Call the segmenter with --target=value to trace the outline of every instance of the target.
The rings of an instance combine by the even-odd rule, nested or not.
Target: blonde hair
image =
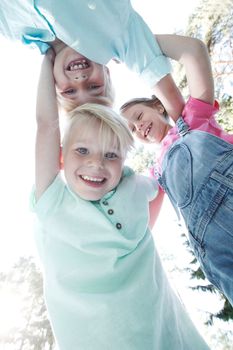
[[[69,117],[69,114],[78,107],[79,107],[75,101],[68,99],[64,97],[57,91],[57,97],[58,107],[61,113]],[[95,97],[90,97],[90,98],[86,100],[85,105],[86,103],[93,104],[99,104],[105,106],[112,107],[114,102],[115,101],[109,98],[110,97],[101,96],[97,96]]]
[[[105,84],[105,95],[103,96],[90,97],[89,100],[85,101],[87,103],[93,103],[100,104],[111,107],[113,106],[115,97],[115,91],[110,77],[107,73],[106,75]],[[70,99],[66,98],[57,90],[56,89],[57,100],[59,109],[62,111],[66,112],[70,112],[78,106],[76,102]]]
[[[116,147],[119,151],[122,158],[126,158],[127,153],[132,148],[134,144],[134,140],[126,122],[123,117],[114,112],[112,108],[105,106],[97,104],[91,103],[87,103],[83,105],[78,107],[77,107],[69,113],[69,118],[68,123],[63,139],[63,149],[65,150],[67,144],[73,127],[74,126],[80,125],[80,129],[82,129],[82,135],[88,133],[88,129],[93,128],[93,127],[99,131],[97,136],[97,140],[101,142],[103,151],[104,154],[110,145]],[[98,125],[98,129],[95,127]]]

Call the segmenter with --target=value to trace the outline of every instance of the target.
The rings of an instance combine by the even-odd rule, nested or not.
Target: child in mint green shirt
[[[54,48],[56,55],[54,69],[58,97],[61,104],[66,110],[70,110],[79,105],[97,98],[106,97],[113,103],[114,93],[109,71],[106,66],[111,59],[125,63],[127,67],[137,73],[153,91],[166,105],[167,110],[171,116],[177,105],[182,109],[183,101],[170,75],[171,69],[168,59],[162,53],[155,37],[145,22],[133,8],[129,0],[95,0],[91,1],[75,0],[60,1],[56,0],[15,0],[11,2],[7,0],[0,0],[0,34],[12,40],[20,40],[24,43],[33,46],[38,46],[41,52],[45,53],[50,46]]]
[[[37,107],[36,166],[35,188],[32,195],[32,205],[37,217],[36,241],[44,272],[44,292],[50,320],[59,350],[172,350],[207,350],[208,347],[195,328],[181,303],[169,284],[156,251],[149,226],[149,208],[157,194],[157,183],[146,177],[136,174],[123,164],[127,153],[133,145],[133,140],[130,132],[124,121],[108,107],[94,104],[86,104],[75,109],[71,114],[63,139],[62,151],[64,172],[64,178],[60,168],[60,133],[55,90],[52,71],[53,67],[53,60],[49,52],[44,58],[38,90]]]

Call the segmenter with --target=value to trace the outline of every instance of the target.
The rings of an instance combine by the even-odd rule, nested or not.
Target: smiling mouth
[[[80,175],[80,178],[85,182],[92,185],[101,185],[106,182],[106,178],[102,177],[95,177],[84,175]]]
[[[150,124],[146,130],[145,129],[144,137],[146,138],[148,135],[152,127],[152,123],[150,123]]]
[[[66,70],[71,71],[83,70],[89,68],[90,66],[87,60],[85,59],[77,59],[72,61],[67,65]]]

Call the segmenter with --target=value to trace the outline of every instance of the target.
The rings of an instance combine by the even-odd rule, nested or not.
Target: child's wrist
[[[50,48],[46,51],[45,55],[46,59],[48,59],[53,65],[54,63],[55,57],[56,55],[54,50],[52,49],[54,48]]]

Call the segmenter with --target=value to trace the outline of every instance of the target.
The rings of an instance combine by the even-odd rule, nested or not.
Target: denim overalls
[[[181,116],[176,123],[180,137],[169,149],[165,155],[162,164],[162,174],[159,178],[159,182],[167,193],[171,201],[183,217],[187,228],[191,245],[198,260],[209,281],[221,290],[233,306],[233,145],[211,134],[202,131],[194,130],[189,130],[188,126]]]

